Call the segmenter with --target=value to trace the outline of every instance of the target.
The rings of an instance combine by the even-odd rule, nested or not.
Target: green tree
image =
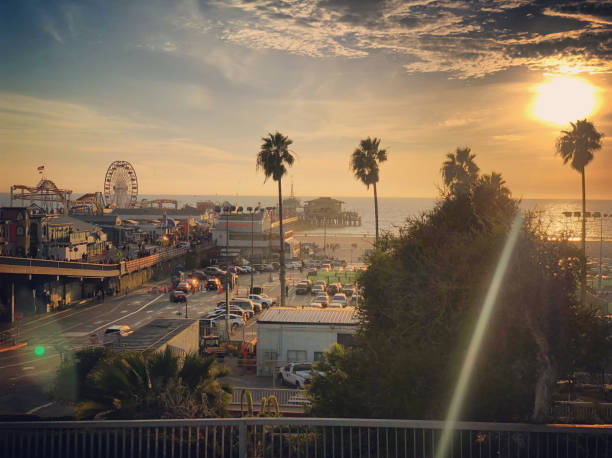
[[[280,243],[280,266],[281,306],[285,306],[285,297],[286,293],[285,286],[285,260],[284,243],[283,220],[282,189],[282,178],[287,172],[287,167],[292,165],[295,159],[289,150],[289,146],[293,143],[292,140],[278,132],[277,132],[262,139],[263,143],[257,156],[256,165],[257,170],[263,170],[266,180],[271,177],[278,183],[278,196]]]
[[[360,274],[359,284],[364,287],[364,300],[358,308],[361,325],[353,349],[327,352],[319,368],[327,374],[314,380],[310,389],[315,414],[323,416],[351,416],[365,413],[374,418],[444,418],[484,297],[518,208],[499,173],[471,177],[468,185],[448,189],[432,211],[408,221],[397,236],[385,235],[368,259],[368,269]],[[545,420],[557,376],[565,373],[569,356],[580,366],[582,357],[577,351],[595,332],[576,334],[576,255],[570,243],[549,242],[531,219],[526,220],[512,257],[476,363],[461,418],[471,420],[540,421]]]
[[[582,231],[581,235],[582,241],[583,265],[583,271],[581,277],[581,301],[584,305],[586,294],[586,199],[585,168],[591,162],[594,157],[594,152],[601,149],[603,133],[597,131],[592,123],[585,119],[570,123],[572,129],[561,131],[562,135],[557,140],[555,145],[556,153],[562,157],[564,165],[570,162],[572,168],[581,173],[582,197]]]
[[[379,180],[379,167],[381,163],[387,160],[387,153],[385,149],[379,149],[381,139],[367,137],[369,138],[361,140],[360,144],[351,155],[350,167],[356,178],[366,185],[367,189],[372,185],[374,194],[375,226],[376,242],[378,242],[379,236],[379,223],[377,193],[377,184]]]
[[[183,358],[168,348],[162,352],[151,353],[133,352],[124,352],[109,354],[99,360],[80,382],[81,386],[78,390],[78,404],[75,411],[78,418],[128,419],[174,417],[211,416],[223,416],[230,399],[231,386],[219,382],[218,378],[229,374],[227,370],[217,368],[214,357],[205,358],[195,354],[188,354]]]

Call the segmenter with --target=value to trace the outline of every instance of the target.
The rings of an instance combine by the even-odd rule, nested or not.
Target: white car
[[[229,316],[230,326],[232,330],[234,330],[243,325],[244,325],[245,321],[244,316],[236,314],[231,314],[231,312]],[[213,319],[213,323],[215,326],[220,322],[226,323],[225,322],[226,317],[225,314],[222,314]]]
[[[337,293],[331,298],[330,302],[333,303],[340,303],[342,307],[346,307],[348,303],[346,295],[342,293]]]
[[[279,373],[279,378],[282,384],[294,386],[303,390],[309,384],[311,379],[314,374],[311,363],[288,363],[287,365],[280,368]]]
[[[339,302],[330,302],[328,306],[328,308],[343,308],[344,306]]]
[[[318,308],[323,308],[323,306],[321,302],[311,302],[309,305],[309,307]]]
[[[263,309],[264,308],[268,308],[274,305],[276,305],[276,301],[264,294],[249,294],[248,297],[250,300],[261,305]]]

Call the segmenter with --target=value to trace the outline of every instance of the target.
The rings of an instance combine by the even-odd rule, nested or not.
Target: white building
[[[321,358],[324,351],[328,349],[334,344],[350,345],[353,334],[357,332],[358,321],[354,307],[337,309],[273,307],[265,311],[257,321],[257,375],[272,375],[278,367],[292,361],[304,361],[313,362]]]

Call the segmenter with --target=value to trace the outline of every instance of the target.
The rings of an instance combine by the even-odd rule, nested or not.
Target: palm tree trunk
[[[283,219],[282,192],[281,180],[279,177],[278,184],[279,208],[279,225],[280,247],[280,257],[279,261],[280,265],[280,270],[279,274],[280,278],[280,286],[281,290],[280,299],[280,305],[285,307],[285,263],[284,242]]]
[[[585,177],[585,171],[583,166],[581,171],[582,185],[582,249],[583,259],[582,264],[581,287],[581,304],[585,306],[586,294],[586,278],[587,273],[586,268],[587,265],[586,260],[586,202]]]
[[[375,239],[376,243],[378,243],[379,235],[379,224],[378,209],[377,194],[377,190],[376,183],[373,184],[374,196],[375,220]]]

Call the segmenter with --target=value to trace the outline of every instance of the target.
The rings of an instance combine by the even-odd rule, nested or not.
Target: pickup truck
[[[283,385],[294,386],[301,389],[305,389],[306,385],[308,385],[314,373],[312,369],[312,363],[288,363],[287,365],[280,368],[278,377]]]

